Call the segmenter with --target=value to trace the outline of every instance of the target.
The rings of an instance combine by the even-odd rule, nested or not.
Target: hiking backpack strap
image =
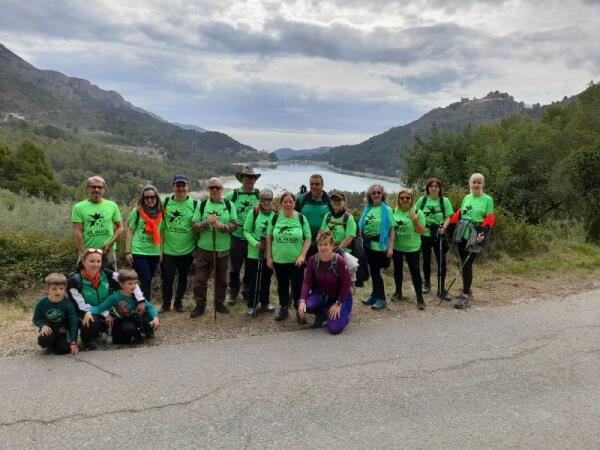
[[[252,228],[251,226],[252,233],[254,233],[256,225],[256,221],[260,213],[260,209],[259,207],[255,207],[253,210],[253,217]]]
[[[208,199],[200,202],[200,220],[202,220]],[[231,202],[229,199],[223,198],[223,202],[229,214],[231,214],[231,210],[232,206]],[[197,204],[197,200],[194,200],[195,204]]]
[[[421,204],[419,205],[419,209],[422,211],[424,211],[426,203],[427,203],[427,195],[425,195],[421,200]]]
[[[330,267],[326,270],[332,270],[337,277],[339,277],[339,274],[337,270],[338,258],[343,256],[339,254],[334,252]],[[320,260],[320,259],[317,253],[315,257],[315,262],[313,266],[313,267],[315,274],[318,272]]]

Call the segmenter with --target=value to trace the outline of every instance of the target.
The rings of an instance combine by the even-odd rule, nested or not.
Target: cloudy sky
[[[433,108],[457,101],[462,97],[481,97],[491,90],[505,91],[524,103],[546,103],[582,91],[590,80],[600,81],[600,0],[541,1],[455,0],[390,1],[380,0],[269,1],[165,0],[70,0],[0,0],[0,42],[39,68],[57,70],[68,75],[86,78],[103,88],[116,90],[131,102],[170,120],[222,131],[247,144],[266,150],[287,146],[299,148],[360,142],[368,137],[413,120]]]

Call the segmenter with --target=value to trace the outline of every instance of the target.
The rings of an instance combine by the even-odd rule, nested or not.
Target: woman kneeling
[[[314,328],[319,328],[326,320],[328,331],[332,334],[341,333],[349,322],[352,308],[351,283],[351,277],[343,256],[333,251],[333,236],[330,230],[319,231],[317,239],[318,253],[310,258],[306,267],[298,309],[298,315],[304,319],[306,313],[315,314]]]

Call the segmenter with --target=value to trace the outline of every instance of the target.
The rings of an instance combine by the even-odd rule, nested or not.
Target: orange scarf
[[[144,229],[145,232],[153,237],[153,244],[156,245],[160,244],[160,236],[159,227],[163,217],[163,214],[161,213],[154,219],[144,212],[142,208],[138,208],[138,213],[144,221],[146,225]]]
[[[94,276],[89,275],[83,268],[82,274],[84,278],[90,281],[95,289],[98,289],[99,285],[100,278],[100,274],[99,270]]]

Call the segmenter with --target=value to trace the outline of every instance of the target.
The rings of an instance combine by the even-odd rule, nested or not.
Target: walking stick
[[[255,281],[255,290],[253,302],[253,308],[255,309],[255,313],[253,317],[257,317],[257,312],[256,312],[261,292],[262,282],[262,276],[264,267],[264,250],[259,250],[259,256],[257,264],[257,273]]]
[[[444,295],[442,283],[442,267],[443,245],[443,237],[438,234],[437,238],[438,238],[438,259],[437,282],[437,289],[438,295]]]
[[[216,324],[217,312],[217,300],[216,296],[217,280],[217,265],[216,242],[216,230],[213,224],[212,232],[213,250],[213,265],[214,279],[214,283],[213,290],[214,288],[213,297],[214,321]]]
[[[469,252],[462,265],[459,263],[457,258],[457,263],[461,277],[462,279],[463,270],[465,266],[469,260],[473,252]],[[448,291],[449,292],[455,282],[457,278],[457,275],[455,275],[449,286]],[[442,300],[444,299],[440,299],[440,302],[438,306],[441,305]]]

